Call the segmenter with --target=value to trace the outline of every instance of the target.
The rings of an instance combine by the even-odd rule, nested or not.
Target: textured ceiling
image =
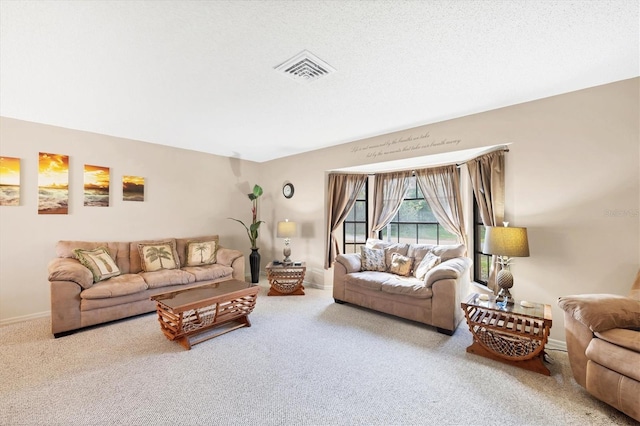
[[[638,76],[639,72],[639,1],[251,1],[0,1],[0,115],[260,162],[276,158]],[[310,83],[299,83],[273,69],[306,48],[337,71]]]

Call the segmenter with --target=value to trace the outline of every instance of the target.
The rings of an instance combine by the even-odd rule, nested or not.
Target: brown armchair
[[[574,379],[592,395],[640,422],[640,270],[630,292],[627,297],[607,294],[591,294],[560,297],[558,304],[564,311],[566,340],[569,359]]]

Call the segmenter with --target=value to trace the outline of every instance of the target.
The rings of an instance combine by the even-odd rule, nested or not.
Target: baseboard
[[[0,326],[7,325],[20,322],[39,318],[48,317],[51,315],[51,311],[46,311],[37,313],[21,316],[4,319],[0,321]]]
[[[565,351],[566,353],[567,349],[566,342],[554,339],[548,339],[548,342],[545,348],[551,350]]]

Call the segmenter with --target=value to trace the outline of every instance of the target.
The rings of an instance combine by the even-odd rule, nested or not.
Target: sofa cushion
[[[385,254],[383,249],[373,249],[362,246],[361,249],[361,264],[362,271],[378,271],[382,272],[386,271]]]
[[[394,274],[383,272],[365,271],[357,272],[345,275],[344,279],[345,285],[356,285],[365,288],[373,290],[380,290],[382,283],[386,281],[395,276]]]
[[[623,328],[636,329],[640,328],[640,301],[630,298],[622,296],[607,294],[583,294],[585,295],[565,296],[559,298],[558,304],[565,312],[569,313],[577,320],[589,328],[594,332],[599,332],[617,328]]]
[[[415,269],[415,277],[423,281],[425,277],[428,272],[441,262],[441,258],[429,251],[422,259],[419,265]]]
[[[147,243],[138,243],[137,247],[140,257],[141,267],[144,272],[151,272],[166,269],[168,270],[180,268],[179,259],[176,252],[175,243],[172,239],[171,240],[163,241]]]
[[[398,253],[393,253],[391,257],[391,263],[389,267],[389,272],[397,275],[404,276],[408,276],[411,274],[413,266],[413,259],[409,257],[402,255]]]
[[[216,263],[216,255],[218,247],[218,241],[214,240],[207,241],[191,241],[186,244],[186,259],[185,266],[195,266],[210,265]]]
[[[381,291],[386,292],[384,293],[399,294],[419,298],[431,298],[433,295],[432,289],[425,286],[424,282],[414,277],[407,277],[393,276],[381,284]]]
[[[147,285],[142,277],[138,274],[123,274],[95,284],[91,288],[81,291],[80,297],[86,299],[96,299],[123,296],[140,292],[147,290]]]
[[[232,267],[219,264],[211,264],[213,265],[193,266],[186,266],[181,269],[193,275],[197,281],[213,280],[221,278],[228,276],[232,276],[233,272],[233,268]]]
[[[459,258],[465,256],[466,252],[466,246],[463,244],[456,244],[454,245],[438,245],[434,246],[432,252],[436,255],[440,257],[443,262],[450,259]]]
[[[139,274],[147,284],[148,288],[155,288],[173,285],[186,284],[191,283],[196,281],[196,277],[192,274],[186,271],[178,269],[164,269],[150,272],[141,272]]]
[[[616,328],[609,330],[595,333],[596,336],[611,343],[631,350],[639,353],[640,358],[640,331],[627,329]]]
[[[640,368],[638,368],[638,362],[640,362],[640,354],[625,348],[616,345],[599,338],[596,338],[591,340],[585,352],[586,356],[591,360],[609,369],[617,372],[625,376],[630,377],[637,381],[640,381]]]
[[[110,255],[109,250],[105,247],[99,247],[92,250],[75,249],[74,253],[79,262],[91,271],[95,283],[118,275],[121,273],[118,267]]]

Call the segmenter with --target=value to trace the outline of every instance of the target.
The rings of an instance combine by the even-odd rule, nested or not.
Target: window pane
[[[352,210],[350,211],[345,219],[346,222],[351,222],[355,220],[355,207],[354,209],[350,209]]]
[[[362,222],[366,221],[366,202],[360,201],[356,201],[354,208],[351,212],[355,211],[355,219],[351,220],[362,221]]]
[[[400,235],[399,242],[404,243],[415,243],[417,240],[417,225],[411,224],[400,224],[399,227]]]
[[[366,237],[367,239],[366,230],[366,223],[356,223],[355,226],[355,242],[358,243],[366,243]]]
[[[345,223],[344,226],[344,236],[345,242],[350,243],[356,242],[355,241],[355,224],[353,223]]]
[[[456,244],[458,243],[458,239],[456,235],[449,232],[444,228],[440,225],[438,225],[439,229],[439,244]]]
[[[433,244],[438,245],[438,224],[420,224],[419,229],[418,242],[422,244]]]

